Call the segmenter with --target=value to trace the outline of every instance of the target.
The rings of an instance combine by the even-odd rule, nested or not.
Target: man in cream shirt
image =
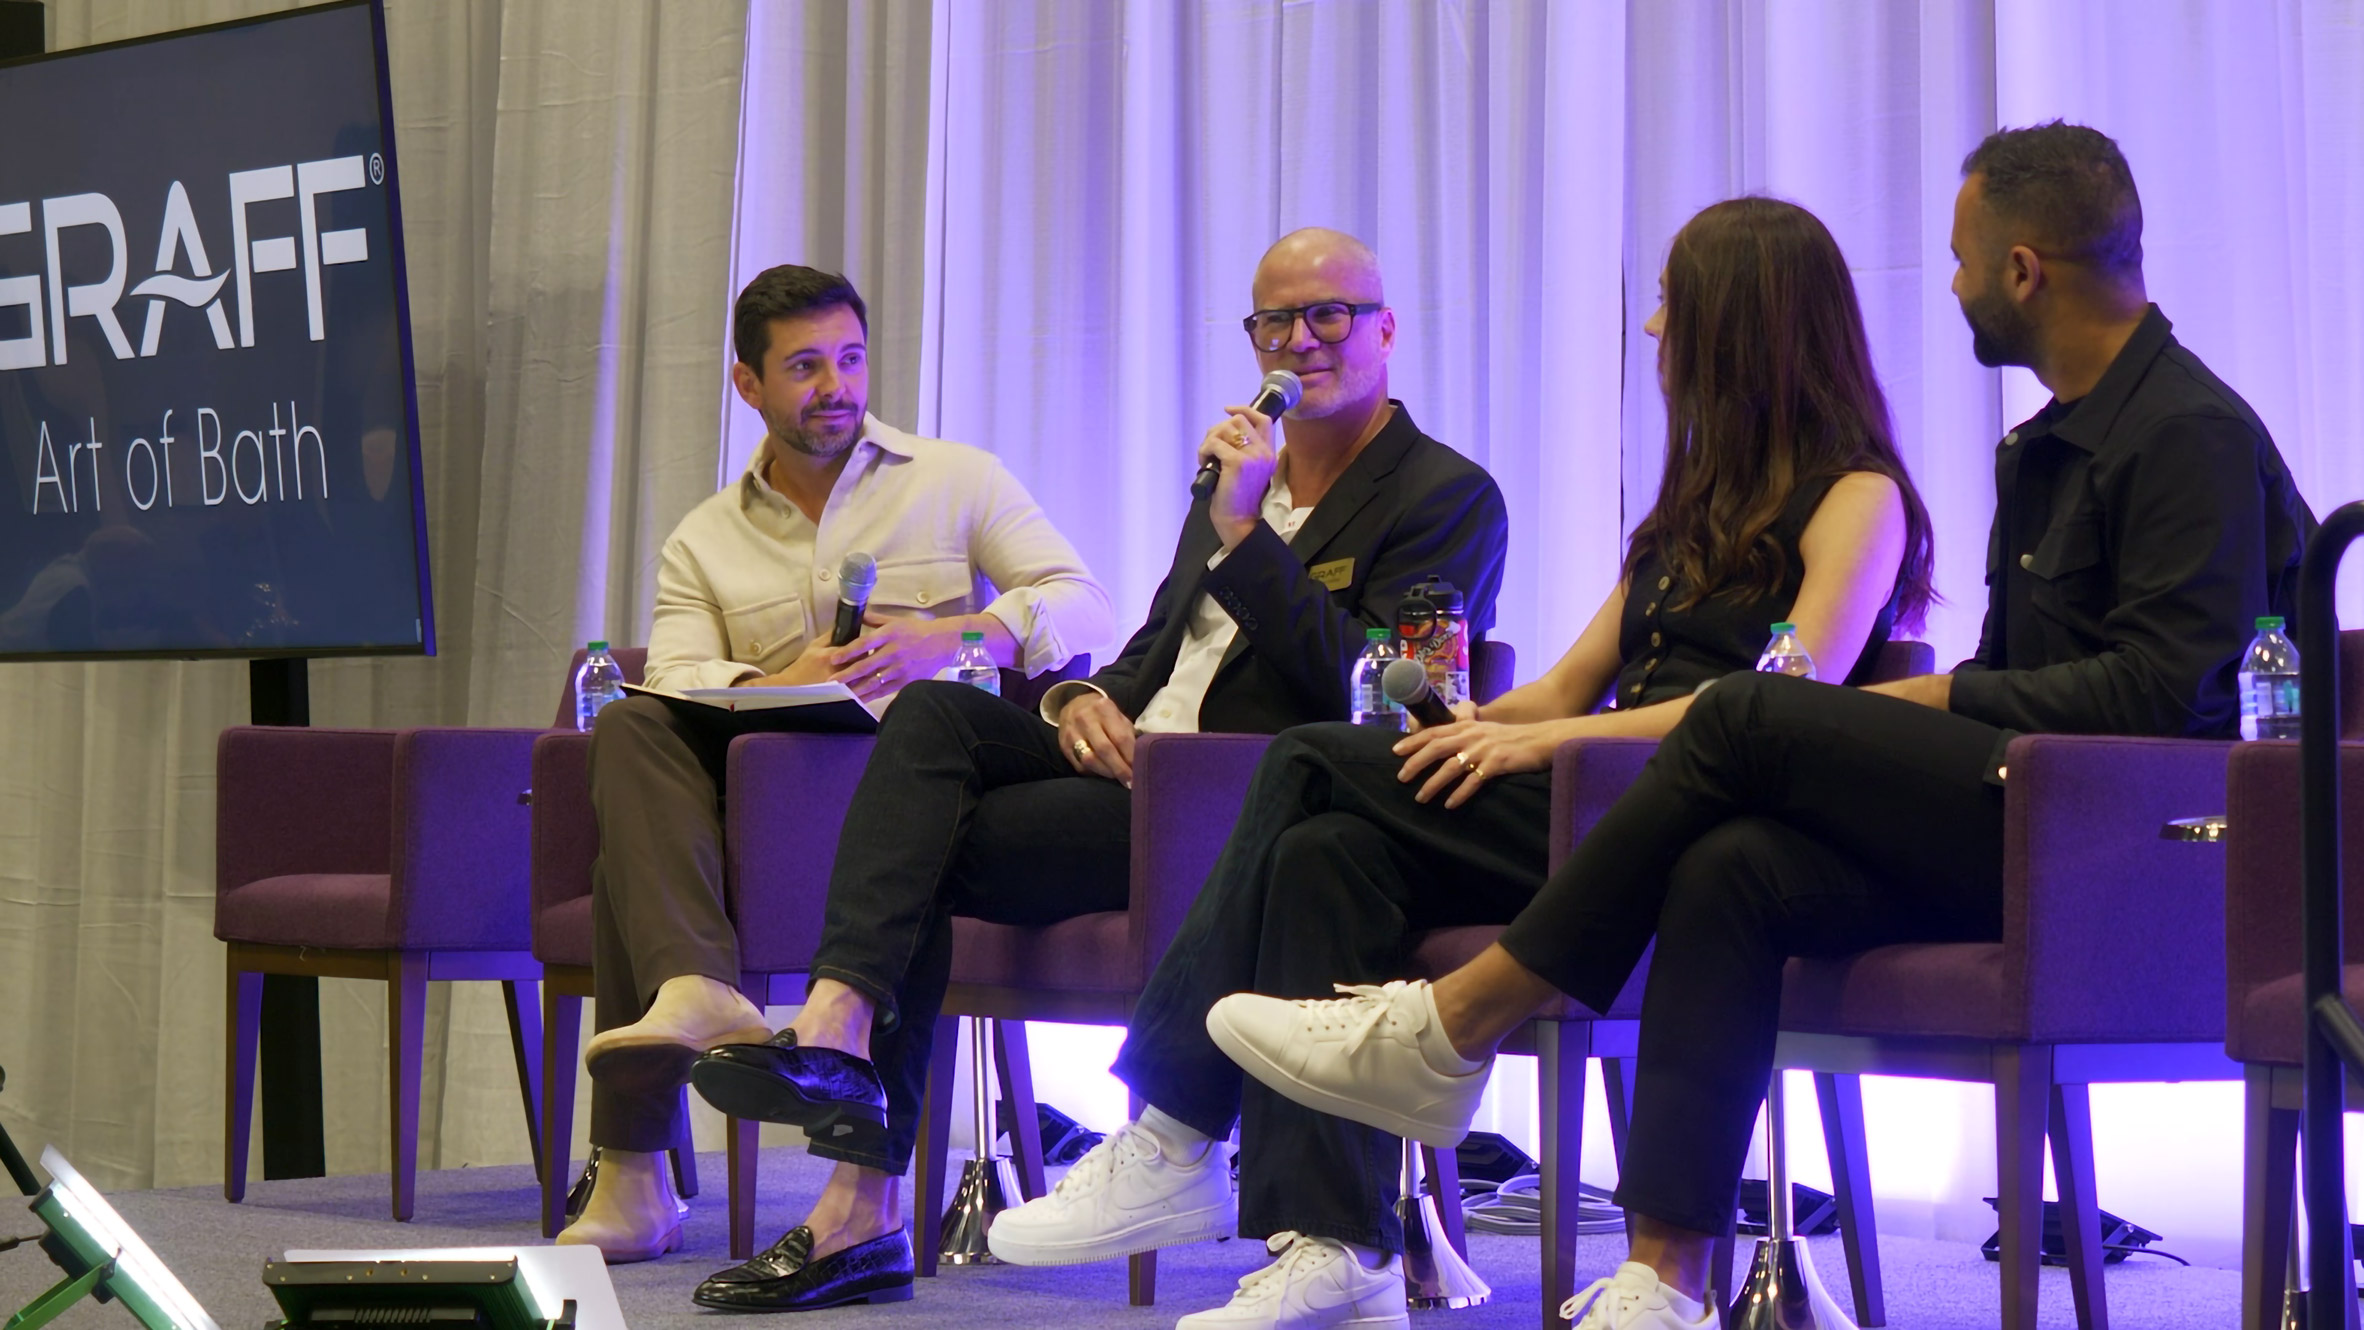
[[[664,545],[645,682],[660,690],[841,681],[875,707],[952,663],[965,632],[980,632],[997,665],[1039,674],[1114,636],[1110,599],[1021,485],[992,455],[963,445],[912,436],[867,415],[867,310],[843,277],[785,265],[763,272],[740,294],[734,312],[735,388],[768,425],[765,442],[739,482],[695,507]],[[714,1044],[768,1035],[761,1011],[736,990],[737,940],[722,906],[720,805],[728,727],[693,725],[656,699],[630,698],[603,709],[592,740],[591,787],[603,839],[593,889],[597,1033],[585,1057],[594,1079],[591,1139],[599,1151],[595,1187],[580,1217],[557,1240],[599,1246],[611,1261],[650,1259],[679,1245],[680,1212],[658,1155],[673,1141],[680,1086],[696,1053]],[[854,551],[874,556],[878,574],[859,638],[831,647],[839,566]]]

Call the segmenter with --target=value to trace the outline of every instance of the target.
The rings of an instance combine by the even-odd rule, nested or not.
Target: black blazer
[[[1089,680],[1135,718],[1168,680],[1187,634],[1190,609],[1201,592],[1212,594],[1240,628],[1201,705],[1201,731],[1275,733],[1298,724],[1349,719],[1348,676],[1371,627],[1394,627],[1398,601],[1411,586],[1434,575],[1463,590],[1466,617],[1474,638],[1493,625],[1507,545],[1507,511],[1497,486],[1484,469],[1422,433],[1399,402],[1393,416],[1331,487],[1290,542],[1262,522],[1212,571],[1205,566],[1221,545],[1202,500],[1194,503],[1183,525],[1171,569],[1156,593],[1149,617],[1113,661]],[[1335,591],[1312,578],[1316,566],[1344,579]]]

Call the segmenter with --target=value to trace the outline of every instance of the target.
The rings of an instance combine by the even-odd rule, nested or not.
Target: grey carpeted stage
[[[226,1330],[257,1330],[275,1311],[258,1278],[262,1262],[292,1247],[345,1248],[526,1244],[538,1241],[536,1188],[524,1166],[424,1173],[414,1223],[391,1223],[384,1175],[251,1184],[246,1203],[232,1207],[212,1188],[116,1194],[112,1199]],[[1158,1326],[1226,1299],[1236,1279],[1262,1262],[1261,1246],[1236,1241],[1169,1250],[1162,1256],[1157,1307],[1127,1307],[1123,1263],[1052,1270],[949,1266],[907,1303],[810,1314],[793,1325],[901,1327],[960,1323],[965,1327]],[[1883,1242],[1890,1325],[1915,1330],[1970,1330],[1997,1324],[1997,1269],[1968,1244],[1889,1238]],[[683,1251],[656,1262],[612,1269],[624,1314],[636,1330],[714,1323],[724,1317],[693,1307],[687,1295],[699,1276],[728,1263],[720,1156],[701,1160],[708,1191],[696,1203]],[[2223,1330],[2238,1323],[2237,1274],[2139,1258],[2108,1272],[2113,1324],[2133,1330]],[[1537,1326],[1538,1254],[1536,1240],[1472,1235],[1472,1262],[1496,1289],[1492,1303],[1479,1309],[1414,1313],[1414,1326],[1446,1330]],[[766,1241],[798,1217],[823,1172],[799,1147],[765,1151],[759,1220]],[[0,1317],[23,1305],[57,1277],[47,1260],[29,1245],[0,1254]],[[2065,1272],[2046,1270],[2043,1326],[2073,1326]],[[121,1308],[83,1303],[57,1322],[66,1328],[132,1325]],[[1589,1274],[1607,1274],[1622,1253],[1622,1237],[1586,1238],[1582,1251]],[[1843,1305],[1847,1300],[1837,1238],[1815,1240],[1814,1255]],[[11,1206],[0,1212],[0,1238],[39,1231],[37,1220]]]

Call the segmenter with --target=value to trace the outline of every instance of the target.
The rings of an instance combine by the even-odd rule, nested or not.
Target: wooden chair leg
[[[952,1104],[952,1083],[957,1071],[958,1018],[943,1015],[938,1019],[930,1052],[919,1133],[916,1145],[916,1179],[912,1204],[916,1273],[923,1278],[937,1274],[941,1245]]]
[[[686,1085],[681,1088],[676,1120],[678,1124],[670,1152],[677,1193],[685,1200],[699,1195],[700,1184],[691,1112],[690,1089]]]
[[[751,1119],[729,1118],[726,1122],[730,1256],[735,1261],[746,1261],[754,1256],[760,1122]]]
[[[415,1200],[428,959],[423,953],[396,952],[390,958],[387,985],[392,1201],[393,1219],[406,1222],[412,1218]]]
[[[2000,1322],[2003,1330],[2035,1330],[2038,1310],[2044,1149],[2051,1097],[2052,1049],[2043,1045],[2005,1045],[1997,1050],[1995,1094],[2002,1308]]]
[[[1869,1168],[1860,1077],[1854,1074],[1817,1073],[1814,1077],[1857,1325],[1867,1330],[1885,1325],[1884,1305],[1877,1230]]]
[[[539,1181],[548,1172],[541,1118],[541,1106],[544,1081],[541,1065],[540,1013],[538,1009],[538,983],[532,980],[502,980],[501,985],[529,1138],[529,1152]]]
[[[1439,1214],[1449,1245],[1466,1262],[1469,1258],[1457,1149],[1440,1150],[1422,1146],[1422,1164],[1425,1191],[1436,1198]]]
[[[2092,1129],[2088,1086],[2081,1084],[2053,1084],[2049,1098],[2048,1127],[2065,1252],[2068,1261],[2077,1323],[2081,1330],[2107,1330],[2108,1316],[2103,1271],[2104,1258],[2095,1185]]]
[[[542,1072],[541,1176],[540,1180],[543,1236],[554,1237],[564,1227],[566,1199],[572,1183],[571,1148],[577,1081],[577,1062],[583,999],[559,994],[555,985],[544,982],[540,1045]]]
[[[993,1023],[1003,1099],[1008,1114],[1014,1159],[1021,1195],[1029,1201],[1047,1194],[1045,1167],[1025,1022],[1003,1018]]]
[[[1608,1121],[1614,1155],[1621,1161],[1623,1157],[1632,1114],[1632,1081],[1634,1058],[1605,1058],[1600,1059]]]
[[[1561,1323],[1557,1310],[1576,1290],[1578,1225],[1589,1025],[1543,1019],[1533,1023],[1539,1082],[1542,1325],[1548,1330]]]
[[[263,983],[263,974],[238,970],[233,962],[227,971],[227,1005],[225,1065],[225,1152],[224,1197],[231,1203],[241,1202],[245,1193],[249,1167],[249,1151],[255,1100]]]
[[[2245,1066],[2242,1292],[2241,1330],[2275,1330],[2280,1321],[2293,1239],[2291,1222],[2299,1112],[2273,1105],[2273,1069],[2255,1064]]]
[[[1128,1257],[1128,1300],[1130,1305],[1140,1307],[1152,1306],[1155,1302],[1157,1278],[1157,1253],[1153,1250]],[[1138,1094],[1128,1094],[1130,1119],[1137,1120],[1148,1105]],[[1210,1148],[1220,1151],[1228,1147],[1219,1141]]]

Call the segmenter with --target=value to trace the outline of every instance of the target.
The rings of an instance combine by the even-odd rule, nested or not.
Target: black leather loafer
[[[704,1307],[743,1312],[804,1311],[858,1302],[878,1303],[909,1300],[913,1295],[914,1258],[907,1231],[900,1229],[817,1260],[810,1258],[813,1236],[811,1229],[799,1225],[749,1262],[717,1272],[698,1285],[693,1300]]]
[[[855,1143],[878,1140],[886,1125],[886,1099],[882,1082],[871,1062],[835,1050],[798,1047],[794,1030],[783,1030],[764,1043],[724,1045],[710,1050],[691,1067],[691,1082],[716,1109],[735,1117],[804,1127],[813,1141]]]

